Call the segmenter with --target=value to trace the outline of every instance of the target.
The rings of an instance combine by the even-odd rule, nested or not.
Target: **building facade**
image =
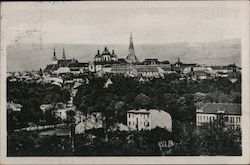
[[[167,131],[172,131],[172,120],[171,115],[166,112],[162,110],[150,109],[151,110],[141,109],[139,110],[131,110],[127,112],[127,125],[130,129],[134,131],[149,130],[153,129],[157,127],[163,128],[169,130]]]
[[[241,126],[241,104],[227,103],[208,103],[196,110],[196,124],[197,126],[201,126],[205,124],[206,123],[211,123],[216,120],[219,119],[219,120],[222,119],[224,120],[226,125],[233,128],[234,129],[240,128]]]

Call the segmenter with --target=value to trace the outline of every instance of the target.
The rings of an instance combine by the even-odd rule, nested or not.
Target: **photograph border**
[[[173,4],[180,3],[190,5],[194,4],[205,5],[212,3],[214,4],[237,5],[241,5],[242,11],[242,15],[238,17],[240,17],[244,20],[242,26],[241,50],[242,72],[242,156],[167,156],[163,157],[159,156],[153,157],[142,156],[138,157],[134,156],[117,156],[111,157],[107,156],[103,157],[97,156],[92,156],[76,157],[72,156],[62,157],[63,156],[55,157],[7,157],[7,149],[6,108],[6,58],[6,52],[7,42],[8,38],[5,37],[5,32],[9,28],[5,26],[6,20],[4,16],[4,11],[5,13],[4,7],[5,3],[10,3],[8,2],[1,2],[1,60],[1,97],[0,104],[1,108],[0,117],[0,128],[1,126],[0,137],[1,141],[0,150],[1,157],[0,158],[0,164],[250,164],[250,159],[249,157],[250,153],[249,149],[250,145],[249,141],[250,139],[250,123],[249,125],[250,117],[250,101],[249,97],[250,85],[249,87],[250,81],[249,77],[250,73],[249,42],[249,1],[242,1],[238,2],[232,1],[219,1],[213,2],[205,1],[201,2],[195,1],[168,1],[168,3]],[[107,1],[107,3],[115,3],[118,1]],[[40,2],[24,2],[27,3],[42,3]],[[13,3],[25,3],[23,2],[10,2]],[[124,3],[131,3],[131,1],[128,1]],[[159,3],[162,1],[156,1]],[[56,4],[58,2],[52,2]],[[71,2],[74,3],[79,3],[77,2]]]

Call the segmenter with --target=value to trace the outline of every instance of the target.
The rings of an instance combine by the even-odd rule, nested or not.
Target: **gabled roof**
[[[44,70],[44,72],[50,72],[58,69],[59,67],[59,65],[57,64],[50,64],[49,66],[48,64]]]
[[[234,115],[240,115],[242,114],[241,109],[241,104],[229,103],[206,103],[205,105],[198,110],[197,109],[197,113],[212,114],[216,114],[220,112],[224,112],[225,114]]]
[[[61,67],[65,67],[69,65],[72,61],[73,60],[70,59],[66,60],[58,60],[58,65]]]
[[[118,61],[119,64],[127,64],[127,61],[123,58],[119,58]]]

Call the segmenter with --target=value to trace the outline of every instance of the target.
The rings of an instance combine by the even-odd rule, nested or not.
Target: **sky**
[[[152,2],[154,1],[107,1],[103,2],[99,1],[85,1],[81,2],[6,2],[2,4],[2,36],[5,40],[7,44],[28,43],[48,43],[89,44],[128,44],[130,31],[132,32],[135,44],[161,44],[181,42],[206,42],[236,38],[241,38],[241,12],[240,3],[226,2],[191,2],[186,1],[182,2],[160,1]]]

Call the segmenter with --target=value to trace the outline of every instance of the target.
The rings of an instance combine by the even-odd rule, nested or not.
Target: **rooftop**
[[[216,114],[220,112],[224,112],[225,114],[234,115],[240,115],[242,114],[241,109],[241,104],[229,103],[206,103],[205,105],[198,110],[197,109],[197,113],[214,114]]]

